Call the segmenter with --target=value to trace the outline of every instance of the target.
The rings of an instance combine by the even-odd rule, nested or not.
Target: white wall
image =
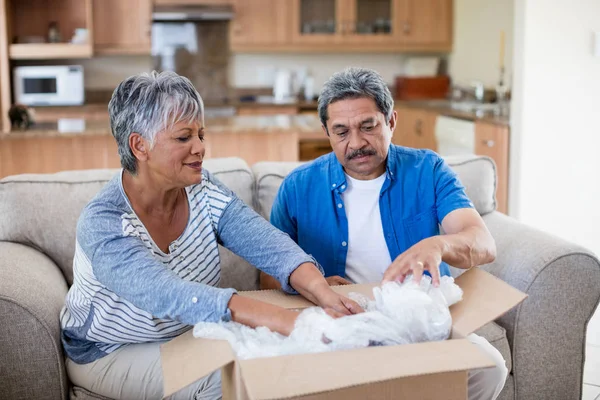
[[[326,54],[235,54],[231,57],[229,80],[232,86],[243,88],[268,87],[273,83],[274,72],[276,68],[292,68],[307,67],[315,79],[315,92],[319,92],[323,84],[332,74],[349,66],[355,66],[376,69],[389,85],[393,84],[395,76],[402,73],[405,56],[401,54]]]
[[[568,0],[516,0],[515,14],[515,89],[512,102],[510,200],[511,213],[522,221],[580,244],[600,255],[600,57],[592,55],[592,32],[600,29],[600,0]]]
[[[275,68],[289,68],[293,70],[298,68],[305,67],[311,72],[315,79],[315,90],[318,92],[325,81],[331,74],[348,66],[358,66],[376,69],[381,74],[388,84],[393,84],[395,76],[401,74],[406,55],[400,54],[286,54],[275,53],[271,54],[232,54],[229,65],[229,81],[231,86],[242,88],[262,88],[272,86]],[[85,72],[85,85],[87,89],[113,89],[116,85],[129,76],[152,69],[152,59],[148,56],[106,56],[81,61]]]
[[[506,79],[510,80],[512,73],[512,56],[514,5],[512,0],[454,0],[454,41],[453,52],[449,61],[449,70],[454,82],[463,85],[467,85],[476,80],[481,81],[487,86],[492,88],[497,84],[499,77],[500,51],[500,32],[505,30],[505,61]]]

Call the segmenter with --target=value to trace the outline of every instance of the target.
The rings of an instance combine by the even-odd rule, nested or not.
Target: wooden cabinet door
[[[94,51],[99,54],[151,54],[151,25],[153,0],[93,0]]]
[[[453,14],[453,0],[402,0],[402,6],[397,7],[398,14],[396,14],[397,22],[400,24],[399,29],[401,32],[401,41],[406,45],[419,47],[428,46],[446,46],[450,49],[452,44]]]
[[[435,136],[435,122],[437,117],[436,113],[420,109],[404,108],[397,108],[397,126],[392,139],[392,143],[402,146],[416,148],[425,148],[437,151],[437,142]]]
[[[291,19],[290,23],[291,31],[291,43],[300,48],[304,45],[332,46],[337,45],[342,42],[342,37],[348,21],[345,18],[346,6],[348,0],[291,0]]]
[[[495,161],[497,170],[497,187],[496,192],[497,206],[497,210],[503,213],[507,213],[508,193],[508,168],[509,146],[509,127],[482,122],[476,122],[475,127],[475,153],[478,155],[484,155],[490,157]]]
[[[288,1],[274,0],[236,0],[234,5],[235,11],[234,19],[230,23],[230,48],[235,51],[254,50],[261,48],[268,50],[274,46],[286,45],[289,41],[289,25],[290,13]]]
[[[402,7],[403,0],[343,0],[340,17],[343,23],[342,37],[340,43],[346,47],[353,48],[371,46],[378,49],[397,48],[398,38],[400,32],[395,17],[399,12],[397,7]]]

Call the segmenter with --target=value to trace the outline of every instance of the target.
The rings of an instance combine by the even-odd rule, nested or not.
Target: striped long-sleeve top
[[[288,236],[275,228],[245,204],[206,170],[201,183],[186,188],[190,212],[187,225],[181,236],[170,244],[168,253],[161,252],[132,208],[122,186],[122,172],[114,177],[83,210],[77,225],[76,246],[73,265],[74,281],[66,297],[66,303],[61,313],[62,340],[67,356],[77,363],[89,363],[127,344],[160,341],[172,338],[186,331],[194,324],[201,321],[227,321],[232,317],[227,305],[235,290],[230,288],[217,288],[221,275],[218,243],[228,248],[262,270],[278,279],[285,291],[294,292],[289,285],[289,276],[302,263],[316,261],[301,250]]]

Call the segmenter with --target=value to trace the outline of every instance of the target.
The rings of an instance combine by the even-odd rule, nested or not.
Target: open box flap
[[[501,316],[524,300],[527,295],[480,268],[472,268],[455,279],[456,284],[460,286],[464,293],[461,301],[451,306],[450,310],[453,322],[453,331],[465,336]]]
[[[193,337],[192,330],[187,332],[164,344],[160,347],[163,376],[164,397],[168,396],[174,393],[180,389],[234,361],[235,356],[228,342],[223,340],[197,339]]]
[[[495,365],[493,361],[473,344],[464,339],[383,347],[374,347],[352,350],[310,354],[306,354],[239,361],[245,385],[251,399],[258,400],[286,398],[318,393],[371,383],[387,381],[397,378],[491,367]]]

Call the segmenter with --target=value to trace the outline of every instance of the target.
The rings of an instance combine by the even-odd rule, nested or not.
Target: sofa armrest
[[[600,263],[594,255],[581,247],[523,224],[501,213],[494,212],[483,217],[497,244],[497,257],[494,263],[481,267],[530,296],[523,303],[496,321],[506,329],[511,350],[517,398],[580,398],[581,392],[585,354],[587,324],[594,312],[600,299]]]
[[[66,399],[68,394],[68,381],[64,365],[64,359],[60,338],[59,316],[67,291],[67,284],[58,266],[46,256],[33,248],[20,244],[8,242],[0,242],[0,377],[0,393],[10,399]]]

